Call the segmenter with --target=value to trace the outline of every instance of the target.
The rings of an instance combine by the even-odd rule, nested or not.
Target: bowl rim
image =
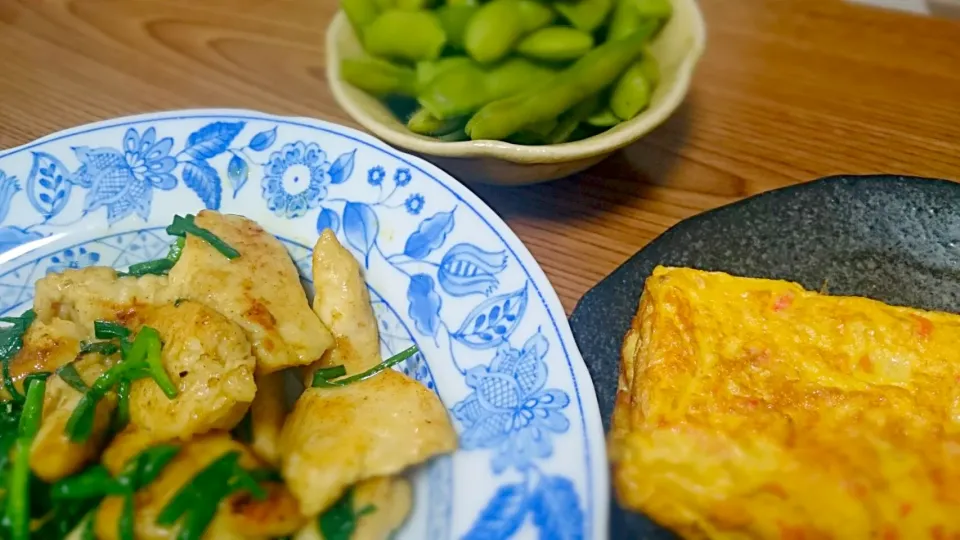
[[[572,161],[609,153],[629,145],[664,122],[679,106],[688,92],[694,71],[706,48],[706,28],[702,12],[695,0],[673,0],[688,4],[691,15],[689,22],[692,28],[693,42],[678,67],[676,81],[659,106],[621,124],[622,128],[614,132],[609,130],[583,140],[551,145],[529,146],[491,140],[448,142],[395,130],[376,120],[347,94],[345,82],[340,77],[338,37],[344,32],[354,32],[343,11],[339,10],[328,27],[325,40],[326,58],[326,78],[335,100],[355,121],[378,137],[393,145],[426,155],[453,158],[493,157],[516,163],[551,163]]]

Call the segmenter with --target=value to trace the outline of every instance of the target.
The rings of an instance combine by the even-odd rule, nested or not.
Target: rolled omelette
[[[619,385],[608,444],[617,498],[623,507],[642,512],[687,539],[822,539],[935,540],[960,538],[960,316],[892,306],[866,298],[830,296],[807,291],[795,283],[660,266],[647,279],[638,310],[623,343]]]

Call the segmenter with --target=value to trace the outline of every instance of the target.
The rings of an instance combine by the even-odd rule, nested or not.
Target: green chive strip
[[[357,527],[360,518],[375,511],[376,507],[372,505],[367,505],[359,510],[354,510],[354,491],[352,487],[347,489],[341,497],[323,513],[318,518],[318,527],[325,540],[350,540]]]
[[[164,258],[132,264],[124,275],[138,277],[146,275],[166,275],[174,265],[174,261]]]
[[[80,355],[96,353],[105,356],[109,356],[117,353],[121,349],[118,345],[109,341],[103,341],[89,342],[85,341],[81,343]]]
[[[266,491],[259,485],[258,480],[261,475],[260,470],[246,471],[239,464],[240,452],[235,451],[224,454],[210,463],[177,491],[157,517],[156,524],[163,526],[170,526],[179,521],[181,526],[176,540],[199,540],[214,517],[221,501],[236,491],[249,491],[253,497],[263,501],[267,496]]]
[[[9,526],[10,540],[30,540],[30,496],[29,483],[30,479],[29,456],[31,446],[41,423],[46,382],[44,379],[34,379],[26,385],[26,397],[18,428],[18,436],[14,446],[13,467],[9,477],[4,518],[4,522]]]
[[[35,312],[31,309],[16,317],[0,317],[0,321],[12,325],[0,330],[0,363],[2,367],[3,386],[10,395],[12,400],[19,403],[24,402],[24,397],[16,388],[10,374],[10,363],[22,348],[24,335],[36,317]]]
[[[160,336],[157,330],[147,326],[143,326],[137,335],[130,350],[128,362],[137,362],[144,361],[148,367],[149,373],[164,393],[168,399],[174,399],[178,395],[178,391],[166,371],[162,363],[161,352],[162,344]]]
[[[239,252],[210,231],[195,224],[195,218],[192,214],[188,214],[185,218],[175,214],[172,224],[166,228],[166,232],[173,236],[185,237],[188,233],[205,241],[228,259],[234,259],[240,256]]]
[[[50,495],[53,501],[63,501],[101,498],[110,495],[117,495],[123,493],[123,489],[118,483],[102,465],[96,465],[86,469],[81,473],[59,480],[51,486]]]
[[[56,370],[56,374],[65,382],[70,386],[79,392],[84,393],[90,389],[79,374],[75,366],[75,362],[71,362],[62,366]]]
[[[215,506],[219,504],[219,500],[214,500],[210,497],[204,497],[210,489],[227,485],[237,465],[240,455],[236,450],[224,454],[209,464],[178,490],[157,516],[156,523],[162,526],[171,526],[186,513],[190,510],[205,504]]]
[[[113,431],[120,432],[128,425],[130,418],[130,393],[132,382],[128,379],[122,379],[117,386],[117,408],[113,420]]]
[[[99,320],[94,322],[95,336],[99,339],[124,339],[129,337],[131,333],[129,329],[119,323],[108,321]]]
[[[406,360],[416,354],[420,350],[414,345],[406,349],[375,366],[361,373],[347,377],[334,380],[331,380],[324,377],[324,372],[334,368],[327,368],[319,370],[315,372],[312,383],[312,387],[340,387],[367,379]]]

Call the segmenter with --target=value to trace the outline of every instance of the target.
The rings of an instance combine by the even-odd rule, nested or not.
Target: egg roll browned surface
[[[922,539],[954,538],[960,527],[960,316],[895,307],[865,298],[824,296],[783,281],[742,278],[696,270],[658,267],[647,280],[638,312],[624,341],[620,378],[609,443],[617,497],[623,506],[643,512],[687,538]]]

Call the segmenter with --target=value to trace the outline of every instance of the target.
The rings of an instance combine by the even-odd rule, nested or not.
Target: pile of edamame
[[[341,74],[345,82],[383,99],[411,131],[446,141],[479,140],[502,140],[522,144],[555,144],[589,137],[637,115],[647,107],[659,77],[658,65],[646,48],[673,13],[669,0],[341,0],[341,5],[369,56],[342,59]]]

